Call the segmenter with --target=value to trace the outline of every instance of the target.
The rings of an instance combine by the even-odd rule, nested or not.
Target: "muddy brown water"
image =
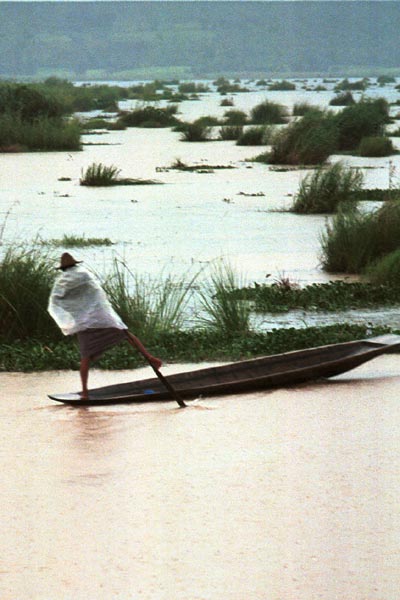
[[[0,597],[4,600],[307,600],[319,598],[326,600],[397,600],[400,574],[399,545],[400,524],[398,506],[400,463],[398,448],[400,375],[398,355],[384,355],[334,380],[229,397],[202,399],[198,404],[209,410],[178,409],[173,402],[86,408],[72,408],[49,401],[47,392],[77,390],[78,376],[75,372],[32,374],[0,373],[1,399],[1,487],[0,492],[1,530]],[[92,386],[129,380],[149,373],[146,369],[133,372],[92,372]],[[165,374],[189,368],[193,365],[165,366]]]

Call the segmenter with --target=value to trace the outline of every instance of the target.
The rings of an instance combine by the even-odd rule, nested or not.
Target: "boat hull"
[[[210,367],[189,372],[180,373],[169,376],[168,380],[182,398],[187,399],[203,396],[234,394],[255,390],[292,385],[322,378],[329,378],[353,369],[381,354],[400,350],[400,335],[386,335],[364,340],[329,345],[238,362],[216,367]],[[152,378],[121,384],[107,386],[90,390],[88,399],[83,400],[78,393],[50,394],[49,398],[60,402],[77,405],[99,405],[138,402],[136,403],[173,400],[158,378]]]

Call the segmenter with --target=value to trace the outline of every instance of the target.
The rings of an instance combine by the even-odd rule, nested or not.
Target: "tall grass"
[[[202,123],[196,122],[185,124],[181,129],[181,141],[190,142],[199,142],[210,141],[211,129],[210,127]]]
[[[175,116],[177,110],[177,106],[172,104],[163,108],[155,106],[146,106],[137,108],[130,112],[122,113],[118,121],[127,127],[142,127],[146,128],[169,127],[176,125],[178,121]]]
[[[250,127],[242,132],[240,136],[237,141],[237,145],[246,146],[251,146],[264,145],[268,144],[272,135],[272,129],[269,127],[257,126],[259,127]]]
[[[249,303],[237,296],[236,291],[242,284],[238,276],[229,264],[224,262],[217,265],[212,273],[209,281],[205,284],[200,292],[200,301],[203,313],[198,318],[200,324],[217,332],[229,339],[238,336],[242,336],[250,333],[250,308]]]
[[[18,146],[22,150],[45,150],[49,151],[62,150],[80,150],[80,138],[81,130],[77,121],[65,121],[61,119],[44,117],[38,118],[32,121],[25,121],[21,119],[19,115],[7,113],[0,115],[0,151],[4,151],[12,147]]]
[[[358,151],[360,156],[371,157],[382,157],[391,155],[397,153],[390,138],[385,136],[372,136],[362,138],[359,147]]]
[[[250,113],[250,122],[254,124],[280,124],[285,122],[287,114],[286,108],[281,105],[271,101],[265,100],[265,101],[253,107]]]
[[[295,197],[291,210],[296,213],[304,214],[317,213],[330,213],[335,212],[340,204],[344,202],[348,202],[352,200],[352,195],[361,189],[363,181],[363,175],[360,170],[346,168],[342,163],[337,163],[327,168],[318,167],[315,172],[304,177],[300,183],[299,190]]]
[[[366,272],[369,279],[373,284],[383,286],[390,286],[390,288],[399,290],[400,286],[400,248],[377,260],[367,267]]]
[[[242,134],[243,132],[243,126],[238,125],[240,126],[224,126],[219,129],[219,139],[224,140],[238,140]]]
[[[269,161],[273,164],[323,164],[327,159],[335,150],[337,146],[338,133],[334,119],[331,115],[318,111],[309,111],[299,120],[292,123],[275,134],[271,151],[269,157]]]
[[[111,274],[105,278],[103,286],[114,308],[131,331],[145,340],[154,340],[157,336],[179,330],[184,324],[186,317],[185,310],[192,294],[192,286],[197,274],[187,281],[185,277],[175,280],[170,277],[165,278],[161,276],[155,279],[132,272],[124,261],[115,258]]]
[[[9,248],[6,252],[0,264],[0,338],[9,342],[19,339],[39,338],[44,339],[50,338],[57,339],[59,331],[47,312],[47,304],[55,273],[51,256],[39,249],[21,247]]]
[[[400,248],[400,201],[393,200],[386,202],[381,208],[374,212],[364,213],[357,209],[340,210],[331,223],[326,226],[325,232],[321,235],[322,263],[325,270],[332,272],[361,273],[371,264],[382,257]]]
[[[80,185],[87,186],[108,186],[115,185],[118,181],[118,177],[121,170],[114,166],[115,165],[107,166],[101,163],[93,163],[84,171],[82,171],[82,176],[80,179]]]
[[[82,247],[99,246],[110,246],[114,243],[108,238],[95,238],[91,237],[87,238],[84,235],[80,236],[74,235],[69,235],[65,234],[62,238],[58,239],[42,240],[41,243],[42,245],[49,246],[65,248]]]

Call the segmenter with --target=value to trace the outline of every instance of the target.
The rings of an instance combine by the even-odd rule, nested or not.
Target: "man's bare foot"
[[[152,366],[157,370],[159,370],[163,364],[161,360],[155,357],[152,357],[149,359]]]

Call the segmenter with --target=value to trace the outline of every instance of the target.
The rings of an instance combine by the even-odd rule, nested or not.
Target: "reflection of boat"
[[[400,336],[390,334],[364,340],[335,344],[232,363],[224,365],[170,375],[168,380],[183,398],[193,398],[200,395],[232,394],[278,386],[285,386],[325,377],[331,377],[350,370],[379,355],[400,348]],[[57,401],[74,404],[102,405],[115,403],[156,401],[172,399],[157,377],[132,382],[107,386],[90,390],[88,400],[82,401],[77,393],[55,394],[48,397]]]

